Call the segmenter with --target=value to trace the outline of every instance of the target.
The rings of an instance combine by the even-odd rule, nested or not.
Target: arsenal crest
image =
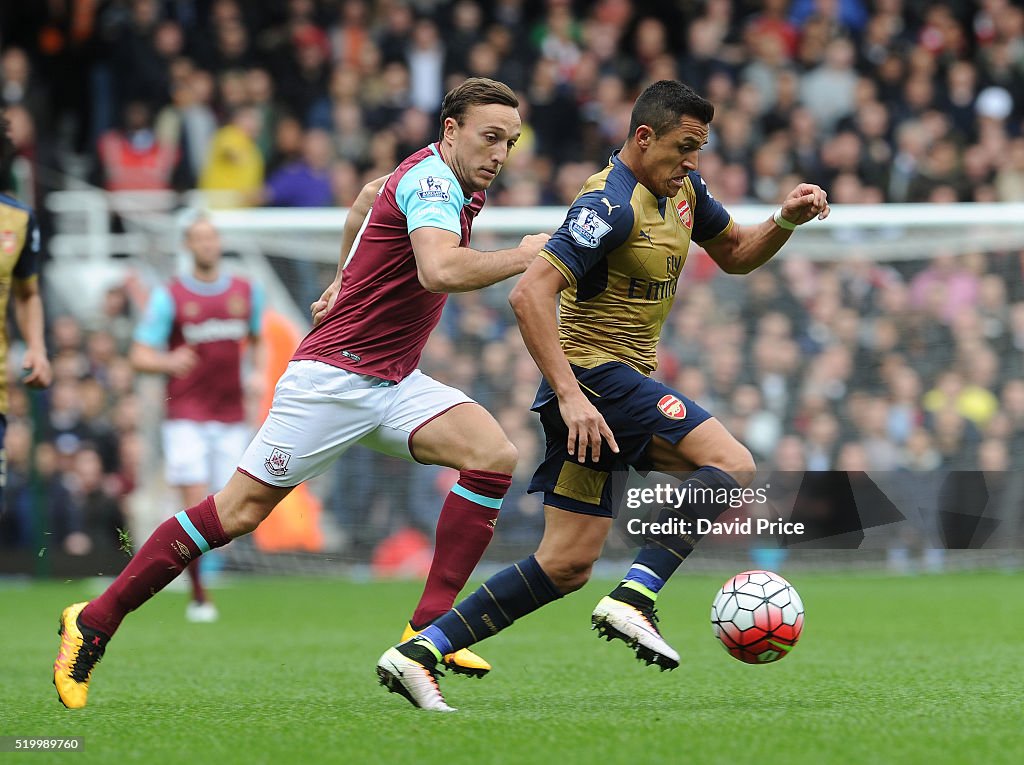
[[[18,242],[18,237],[12,230],[5,230],[0,233],[0,251],[7,255],[11,255],[15,253]]]
[[[693,220],[692,211],[687,199],[683,198],[676,206],[678,216],[685,227],[692,230],[693,224]]]
[[[686,415],[686,409],[685,405],[678,397],[669,394],[662,397],[658,403],[657,407],[662,414],[669,419],[680,420],[685,419]]]

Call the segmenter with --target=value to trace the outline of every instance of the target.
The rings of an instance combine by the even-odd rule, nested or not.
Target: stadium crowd
[[[774,202],[800,178],[825,186],[833,203],[1024,201],[1024,11],[1018,1],[928,2],[921,0],[708,0],[704,2],[469,0],[290,0],[286,2],[115,0],[95,3],[11,3],[0,10],[0,96],[22,152],[21,195],[35,205],[71,171],[109,190],[197,188],[225,193],[224,204],[297,206],[350,205],[365,180],[387,173],[407,154],[434,139],[442,93],[468,74],[498,78],[520,92],[524,133],[492,191],[490,205],[566,205],[624,138],[633,97],[646,82],[679,77],[713,100],[718,108],[700,170],[722,203]],[[1024,460],[1024,252],[979,252],[956,256],[940,253],[924,262],[815,264],[793,258],[741,278],[721,276],[699,252],[686,264],[657,374],[716,414],[763,465],[783,469],[903,470],[924,476],[940,469],[1022,470]],[[109,290],[102,318],[82,328],[57,305],[47,304],[55,383],[45,395],[26,395],[12,374],[6,512],[0,519],[0,546],[37,544],[31,507],[47,507],[50,542],[72,552],[118,543],[139,464],[138,405],[126,346],[144,297],[131,284]],[[423,360],[424,371],[470,393],[495,414],[520,451],[519,466],[498,535],[534,540],[540,527],[540,501],[523,493],[542,446],[530,405],[538,377],[499,291],[454,296]],[[454,478],[443,470],[412,466],[356,450],[340,463],[325,500],[353,545],[368,548],[404,522],[430,531],[438,505]]]

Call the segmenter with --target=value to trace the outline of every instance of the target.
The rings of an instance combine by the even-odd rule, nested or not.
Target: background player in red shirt
[[[222,248],[219,233],[208,219],[200,216],[187,227],[184,242],[192,257],[192,271],[151,292],[144,319],[137,327],[131,352],[132,364],[140,371],[167,375],[167,410],[161,433],[167,483],[180,491],[182,503],[190,507],[202,501],[212,486],[223,486],[229,479],[252,434],[246,423],[243,376],[246,350],[253,353],[258,345],[264,302],[262,289],[243,278],[221,270]],[[202,584],[198,558],[187,566],[192,584],[192,599],[186,610],[186,617],[193,622],[212,622],[218,614]]]
[[[194,558],[256,528],[295,486],[325,470],[355,442],[385,453],[460,470],[460,478],[444,502],[438,523],[434,562],[411,627],[421,627],[449,608],[488,545],[518,454],[494,418],[465,394],[429,378],[416,368],[426,340],[439,320],[448,293],[482,288],[525,271],[549,237],[543,234],[526,236],[516,248],[487,253],[468,248],[472,223],[521,130],[517,96],[505,85],[485,78],[471,78],[447,94],[441,106],[441,138],[405,159],[383,183],[340,284],[332,285],[334,303],[323,320],[303,340],[278,383],[270,413],[225,488],[165,522],[150,537],[111,586],[95,601],[71,605],[61,614],[61,648],[54,666],[54,679],[61,701],[71,709],[85,706],[91,672],[123,618],[175,578]]]

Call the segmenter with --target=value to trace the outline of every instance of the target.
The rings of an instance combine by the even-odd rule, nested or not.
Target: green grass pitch
[[[89,707],[76,713],[62,708],[50,683],[60,608],[92,594],[88,583],[0,584],[3,641],[0,645],[0,736],[84,736],[82,753],[0,754],[0,762],[123,763],[394,763],[401,765],[512,763],[663,763],[788,765],[792,763],[1018,763],[1024,747],[1024,575],[974,572],[898,579],[879,575],[805,574],[783,570],[803,597],[808,613],[802,640],[787,659],[771,666],[746,666],[729,657],[714,640],[708,620],[710,600],[730,571],[716,577],[679,574],[660,599],[663,632],[684,657],[681,669],[665,673],[638,663],[621,642],[601,642],[589,629],[589,610],[611,583],[591,582],[584,590],[535,614],[479,648],[496,669],[484,680],[447,676],[441,684],[457,715],[425,714],[376,685],[375,660],[397,636],[420,590],[419,583],[373,583],[285,578],[239,579],[216,592],[223,618],[214,625],[191,625],[183,620],[184,594],[165,592],[127,619],[94,675]]]

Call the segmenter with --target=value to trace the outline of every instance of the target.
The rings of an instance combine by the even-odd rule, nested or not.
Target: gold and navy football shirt
[[[40,238],[39,228],[32,210],[12,197],[0,193],[0,316],[6,317],[13,278],[23,282],[36,278],[39,266]],[[8,400],[5,374],[0,374],[0,413],[6,413]],[[9,344],[6,331],[0,331],[0,361],[6,361]]]
[[[588,179],[569,211],[564,222],[539,255],[556,267],[570,283],[560,296],[559,334],[562,348],[571,363],[588,369],[613,360],[624,363],[647,375],[657,368],[656,348],[663,325],[673,303],[679,278],[691,240],[703,244],[725,234],[734,223],[729,213],[712,197],[698,172],[690,172],[682,189],[672,198],[658,197],[641,184],[615,153],[606,168]]]

